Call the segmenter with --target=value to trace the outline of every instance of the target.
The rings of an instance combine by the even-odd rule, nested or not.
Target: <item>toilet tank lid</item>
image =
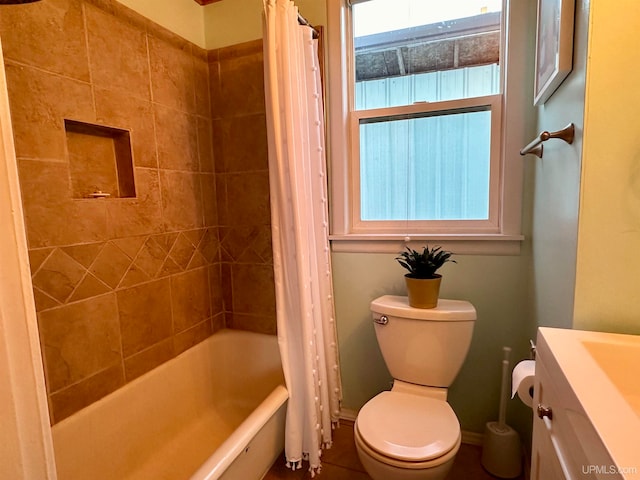
[[[439,299],[437,307],[429,309],[417,308],[409,306],[408,297],[404,296],[384,295],[372,301],[369,307],[373,313],[411,319],[435,321],[474,321],[477,317],[476,311],[474,307],[470,302],[462,300]]]

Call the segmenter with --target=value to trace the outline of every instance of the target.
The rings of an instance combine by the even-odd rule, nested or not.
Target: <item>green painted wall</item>
[[[543,159],[528,154],[526,160],[534,171],[532,246],[532,281],[533,314],[537,325],[567,328],[572,328],[573,318],[579,207],[585,85],[585,75],[587,58],[588,2],[576,2],[573,70],[553,95],[545,104],[537,109],[537,132],[560,130],[573,121],[576,127],[576,138],[571,146],[557,139],[545,142]]]

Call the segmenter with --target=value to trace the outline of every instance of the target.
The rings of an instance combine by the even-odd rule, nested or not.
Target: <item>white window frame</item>
[[[503,0],[501,54],[502,93],[483,98],[491,104],[492,114],[491,138],[492,152],[491,167],[498,174],[491,176],[493,183],[490,187],[490,212],[494,213],[486,222],[452,221],[428,222],[428,231],[389,226],[389,222],[361,222],[355,195],[359,194],[358,137],[354,130],[359,127],[359,119],[369,115],[379,115],[383,109],[357,111],[350,108],[354,85],[350,59],[352,44],[348,0],[327,0],[328,19],[326,61],[328,75],[326,85],[330,179],[331,233],[330,238],[333,251],[362,252],[398,252],[407,244],[436,243],[457,253],[486,254],[519,254],[523,236],[521,232],[521,218],[523,183],[523,160],[518,151],[532,138],[533,118],[531,62],[533,52],[528,37],[533,30],[530,18],[535,19],[535,0]],[[466,99],[444,102],[435,102],[427,108],[464,108]],[[424,109],[425,105],[415,105],[414,109]]]
[[[448,220],[410,221],[410,228],[407,221],[361,221],[360,183],[360,126],[362,121],[380,118],[387,120],[397,117],[434,112],[441,115],[448,113],[466,113],[482,109],[491,111],[491,119],[490,134],[491,138],[490,165],[491,172],[499,172],[500,164],[501,94],[456,100],[417,104],[406,106],[351,111],[350,122],[351,153],[349,161],[351,162],[351,193],[350,206],[352,211],[351,220],[352,233],[392,233],[406,236],[409,228],[413,231],[429,230],[432,234],[445,234],[453,232],[463,234],[473,233],[494,234],[499,232],[499,174],[491,175],[489,189],[489,218],[485,220]]]

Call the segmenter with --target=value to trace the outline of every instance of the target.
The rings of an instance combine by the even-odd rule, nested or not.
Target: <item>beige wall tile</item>
[[[226,117],[265,112],[263,72],[263,55],[260,53],[251,55],[220,61],[220,83],[219,94],[221,98],[212,103],[219,109],[221,116]]]
[[[121,92],[117,92],[101,88],[95,88],[96,120],[103,124],[129,131],[133,155],[134,167],[144,167],[157,168],[157,158],[153,110],[151,102],[134,97]]]
[[[114,391],[124,385],[124,377],[122,365],[117,364],[67,388],[50,395],[50,400],[52,419],[53,423],[58,422]]]
[[[215,185],[217,206],[218,218],[218,225],[226,226],[228,224],[226,220],[228,217],[227,184],[227,174],[215,174]]]
[[[267,171],[262,172],[250,172],[234,174],[226,174],[222,176],[225,182],[227,203],[226,208],[222,208],[220,221],[221,225],[266,225],[270,224],[269,176]]]
[[[182,233],[180,233],[170,252],[170,256],[175,263],[180,266],[183,270],[187,268],[194,253],[196,248],[190,240]]]
[[[109,293],[112,289],[106,284],[92,275],[91,273],[87,273],[69,298],[67,302],[75,302],[107,293]]]
[[[146,236],[136,236],[128,237],[112,240],[113,243],[132,259],[136,257],[138,253],[144,244],[146,240]]]
[[[160,179],[163,213],[163,221],[166,230],[171,231],[199,228],[204,225],[199,175],[194,173],[160,170]]]
[[[176,232],[171,232],[167,233],[153,235],[152,237],[163,249],[166,253],[170,252],[178,237],[180,233]]]
[[[39,313],[39,323],[41,342],[43,346],[49,391],[56,392],[107,368],[121,363],[120,336],[115,294],[109,294]]]
[[[154,102],[185,112],[196,113],[195,79],[194,60],[191,54],[191,47],[187,45],[183,48],[179,48],[174,45],[150,36],[149,42],[152,96]]]
[[[226,313],[222,312],[212,317],[211,321],[212,327],[212,333],[214,333],[224,328],[226,328],[225,318],[225,314]]]
[[[63,119],[67,118],[89,122],[95,122],[95,116],[90,85],[79,81],[51,74],[34,68],[8,63],[6,67],[7,79],[17,157],[51,159],[66,161],[65,133]]]
[[[134,264],[128,270],[120,284],[120,288],[125,288],[132,287],[136,285],[150,281],[151,277],[139,267]]]
[[[243,314],[235,312],[227,315],[228,328],[253,331],[255,332],[274,335],[276,333],[277,329],[275,316],[251,315]]]
[[[170,337],[172,333],[172,327],[170,293],[170,279],[162,279],[119,291],[117,293],[118,307],[122,340],[123,355],[128,357]]]
[[[207,268],[200,268],[188,272],[177,275],[171,276],[171,297],[173,320],[173,329],[174,333],[179,333],[211,317],[210,294],[208,272]]]
[[[218,228],[207,228],[198,246],[198,252],[200,252],[206,261],[207,264],[214,263],[220,261],[220,243],[219,239]]]
[[[59,306],[62,304],[36,287],[33,288],[34,294],[34,300],[37,313],[38,312]]]
[[[191,241],[194,246],[198,247],[203,239],[208,229],[201,228],[197,229],[188,230],[181,233],[185,236]]]
[[[104,242],[100,242],[98,243],[93,243],[81,245],[74,245],[66,247],[62,247],[62,251],[68,255],[86,268],[89,268],[98,255],[104,247]]]
[[[272,266],[268,265],[248,264],[232,264],[231,269],[232,292],[233,298],[233,313],[251,314],[263,316],[270,316],[275,314],[275,292],[273,270]]]
[[[53,251],[53,248],[44,248],[42,249],[29,250],[29,259],[31,274],[33,275],[40,267],[47,258]]]
[[[173,339],[166,339],[140,352],[125,359],[124,364],[126,381],[128,382],[140,376],[174,357]]]
[[[138,29],[97,8],[87,5],[85,6],[90,64],[92,82],[98,87],[102,87],[150,100],[150,79],[146,36],[145,32]]]
[[[161,244],[156,241],[153,237],[148,237],[135,260],[135,265],[147,274],[151,278],[155,278],[159,273],[161,268],[164,263],[167,256],[167,253]]]
[[[222,119],[214,124],[216,141],[221,149],[216,165],[217,171],[227,173],[259,171],[268,170],[268,150],[266,126],[266,119],[263,113],[240,116]]]
[[[135,168],[136,198],[107,199],[106,203],[107,213],[107,234],[110,239],[156,233],[162,231],[162,213],[160,193],[159,177],[157,169],[141,168]]]
[[[208,319],[178,334],[174,338],[174,347],[176,354],[182,353],[184,351],[209,337],[212,333],[212,322]]]
[[[5,58],[12,59],[56,73],[85,81],[89,80],[89,73],[82,5],[79,0],[49,0],[28,5],[3,6],[0,12],[0,34]]]
[[[109,194],[113,197],[120,197],[116,166],[116,158],[113,138],[66,131],[66,137],[71,183],[71,192],[73,198],[88,198],[90,193],[101,191]]]
[[[197,117],[193,115],[155,104],[154,108],[155,116],[155,127],[157,135],[157,143],[159,167],[163,169],[180,170],[194,172],[199,171]]]
[[[199,250],[197,250],[194,254],[188,265],[187,269],[189,270],[202,267],[207,265],[208,263],[205,257],[201,254]]]
[[[211,305],[212,316],[216,316],[224,311],[224,299],[221,267],[219,263],[208,266],[209,281]]]
[[[233,227],[219,227],[219,233],[222,252],[222,261],[235,262],[239,261],[255,233],[255,226],[235,226]]]
[[[41,290],[61,303],[65,303],[73,291],[83,278],[86,272],[85,268],[59,249],[56,249],[47,259],[33,278],[33,285],[37,287]]]
[[[271,225],[261,225],[255,228],[258,228],[251,244],[251,248],[256,255],[260,258],[262,262],[272,264],[273,262],[273,253],[272,238]]]
[[[195,97],[195,113],[206,118],[211,118],[211,108],[209,82],[209,66],[206,57],[200,57],[197,55],[193,55],[193,62]],[[193,51],[197,50],[197,47],[193,46]]]
[[[222,291],[223,303],[225,312],[231,312],[233,309],[232,266],[232,264],[228,263],[221,263],[220,266],[221,277]]]
[[[199,176],[201,185],[202,197],[202,203],[204,211],[204,225],[210,227],[216,226],[218,224],[218,220],[217,197],[215,187],[215,174],[200,174]]]
[[[213,136],[212,123],[209,119],[205,119],[201,117],[197,117],[198,148],[198,152],[201,172],[214,172]]]
[[[97,278],[113,289],[117,287],[131,264],[131,259],[113,243],[109,242],[104,247],[93,263],[89,271]]]
[[[167,257],[164,262],[158,274],[158,277],[163,277],[173,275],[182,272],[183,270],[171,257]]]
[[[209,60],[209,85],[211,108],[211,119],[217,119],[223,117],[225,113],[224,103],[225,99],[223,98],[221,89],[220,64],[217,60],[213,61]]]
[[[243,263],[272,264],[271,227],[268,225],[256,225],[254,226],[220,227],[220,231],[221,245],[227,255],[227,260]]]
[[[218,61],[223,61],[245,57],[251,57],[255,55],[263,53],[263,43],[261,38],[254,40],[224,47],[218,49],[210,52],[209,58]]]
[[[70,194],[68,166],[63,163],[26,160],[18,161],[22,198],[27,229],[27,235],[30,248],[86,243],[107,240],[106,199],[88,200],[72,199]]]

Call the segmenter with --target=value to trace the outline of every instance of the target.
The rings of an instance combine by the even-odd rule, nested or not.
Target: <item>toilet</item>
[[[461,443],[460,425],[456,415],[447,401],[447,390],[459,372],[470,346],[476,315],[475,308],[468,301],[439,299],[436,309],[410,308],[407,297],[386,295],[371,301],[371,308],[376,336],[386,364],[394,380],[392,388],[377,395],[360,409],[354,425],[354,439],[359,457],[366,471],[373,480],[439,480],[447,476]]]

